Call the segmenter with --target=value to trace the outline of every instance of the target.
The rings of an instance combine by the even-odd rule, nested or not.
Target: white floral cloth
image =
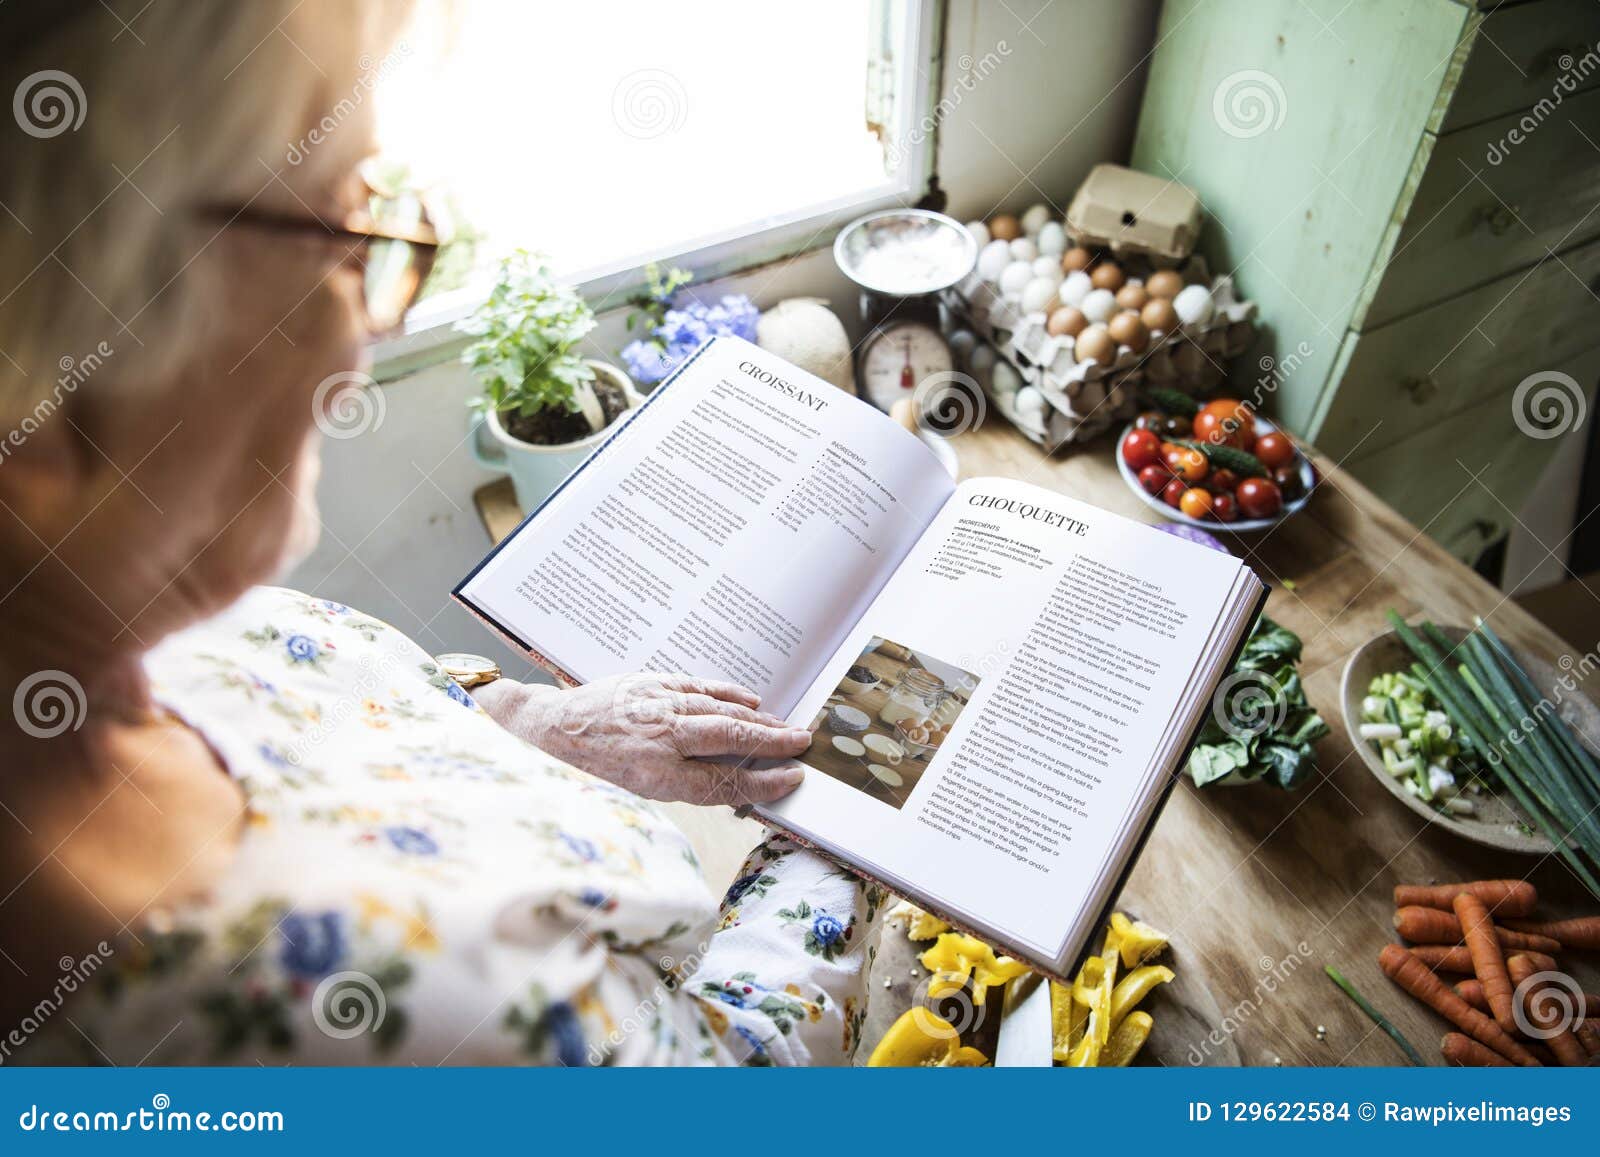
[[[503,731],[407,637],[347,607],[281,589],[259,588],[217,618],[162,643],[146,661],[158,701],[208,739],[248,798],[247,824],[233,865],[201,902],[150,917],[114,948],[91,984],[40,1025],[15,1062],[284,1064],[848,1064],[858,1044],[883,892],[779,837],[758,846],[720,906],[708,891],[686,837],[646,801],[551,758]]]

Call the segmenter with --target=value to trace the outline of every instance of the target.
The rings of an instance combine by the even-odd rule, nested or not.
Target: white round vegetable
[[[1214,303],[1210,290],[1200,285],[1189,285],[1179,292],[1173,300],[1173,307],[1184,324],[1204,324],[1211,319],[1214,312]]]
[[[1066,248],[1066,237],[1063,225],[1059,222],[1049,220],[1040,230],[1036,239],[1036,243],[1041,254],[1059,258]]]
[[[989,282],[997,281],[1001,273],[1012,260],[1009,243],[1003,240],[991,240],[981,249],[977,263],[977,270],[980,276]]]
[[[1020,297],[1020,305],[1025,313],[1045,312],[1054,302],[1056,297],[1057,282],[1049,277],[1034,277],[1023,287]]]
[[[1104,289],[1093,289],[1084,296],[1078,308],[1091,322],[1107,322],[1116,310],[1115,296],[1111,291]]]
[[[1069,273],[1058,290],[1058,296],[1063,304],[1073,306],[1081,309],[1083,301],[1093,288],[1091,279],[1087,273],[1080,270]]]
[[[1008,295],[1018,295],[1033,277],[1031,262],[1024,260],[1016,260],[1005,267],[1000,276],[999,287],[1002,293]]]
[[[980,250],[991,241],[991,235],[985,222],[981,220],[974,220],[966,223],[965,227],[974,239]]]
[[[1006,361],[997,359],[992,368],[990,387],[996,394],[1013,394],[1023,387],[1023,380],[1020,374],[1012,364]]]
[[[1025,210],[1020,219],[1020,223],[1025,235],[1030,237],[1038,234],[1042,228],[1051,219],[1051,210],[1049,206],[1043,203],[1036,203]]]

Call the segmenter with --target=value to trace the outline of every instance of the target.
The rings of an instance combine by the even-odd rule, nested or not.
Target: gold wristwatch
[[[468,689],[494,681],[502,676],[502,671],[496,663],[487,657],[469,653],[453,652],[436,656],[436,662],[445,674],[449,676],[463,689]]]

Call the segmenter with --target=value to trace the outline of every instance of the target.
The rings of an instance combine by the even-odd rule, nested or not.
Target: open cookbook
[[[764,709],[814,731],[801,787],[755,813],[857,871],[1047,973],[1063,977],[1102,920],[1267,592],[1240,561],[1052,491],[1000,477],[955,482],[925,442],[876,409],[739,338],[712,338],[650,396],[641,409],[457,587],[455,595],[502,636],[560,678],[577,683],[635,671],[679,672],[734,681],[758,692]]]

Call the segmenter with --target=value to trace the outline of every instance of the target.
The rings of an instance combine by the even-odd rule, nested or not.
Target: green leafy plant
[[[605,428],[604,412],[594,392],[595,372],[576,351],[576,346],[597,324],[592,311],[575,289],[557,283],[542,257],[520,249],[503,260],[499,276],[486,302],[458,328],[476,339],[463,351],[462,362],[470,366],[484,393],[477,403],[493,411],[526,417],[553,410],[585,414],[592,431]]]

